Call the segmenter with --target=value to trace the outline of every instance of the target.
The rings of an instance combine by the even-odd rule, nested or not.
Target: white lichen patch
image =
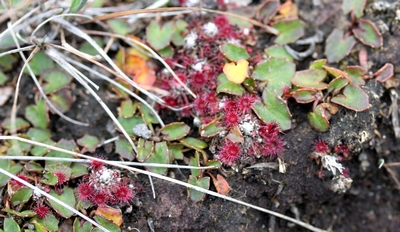
[[[207,23],[203,25],[203,30],[205,34],[211,37],[213,37],[218,33],[218,29],[216,25],[214,23],[210,22]]]
[[[333,173],[335,176],[336,174],[336,169],[341,173],[342,173],[344,168],[341,163],[338,162],[338,158],[335,156],[330,155],[326,155],[322,157],[321,160],[323,167],[327,169]]]
[[[194,32],[192,31],[184,38],[185,44],[184,46],[187,48],[194,48],[196,44],[196,39],[197,41],[198,35]]]

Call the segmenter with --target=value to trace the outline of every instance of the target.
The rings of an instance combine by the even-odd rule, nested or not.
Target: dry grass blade
[[[229,197],[223,195],[209,190],[180,181],[172,178],[157,174],[147,171],[135,168],[120,164],[110,162],[110,161],[100,159],[75,152],[66,150],[60,148],[37,142],[15,136],[0,136],[0,140],[6,140],[10,139],[28,143],[39,146],[45,147],[49,149],[73,155],[77,157],[98,161],[110,165],[124,169],[143,174],[154,177],[174,183],[182,186],[196,190],[200,192],[230,201],[266,213],[280,218],[294,223],[307,229],[311,231],[319,232],[323,232],[327,231],[315,227],[309,224],[276,212],[257,206],[248,203]]]
[[[91,20],[82,22],[83,24],[85,23],[89,23],[94,22],[100,20],[106,20],[126,16],[143,13],[152,13],[171,12],[194,11],[201,11],[218,14],[224,15],[237,18],[248,22],[256,26],[260,27],[264,29],[269,33],[276,35],[280,33],[276,30],[276,29],[252,19],[232,13],[215,10],[208,9],[195,7],[170,7],[166,8],[143,9],[141,9],[118,12],[112,13],[97,17]]]

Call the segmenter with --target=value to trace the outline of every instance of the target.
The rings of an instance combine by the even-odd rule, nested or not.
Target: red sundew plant
[[[235,126],[239,123],[240,119],[239,115],[235,112],[227,112],[224,114],[223,121],[225,126],[229,128],[231,128]]]
[[[241,151],[240,146],[228,140],[223,143],[223,144],[218,155],[220,161],[224,164],[229,166],[235,163],[239,158],[241,154]]]
[[[87,201],[90,200],[91,196],[93,195],[93,191],[94,191],[91,186],[90,186],[88,182],[84,183],[80,183],[77,188],[77,192],[79,199],[83,201]]]
[[[328,143],[321,139],[317,139],[319,140],[316,140],[313,147],[315,152],[319,153],[326,154],[330,152],[330,148],[328,144]]]
[[[278,156],[284,149],[285,142],[283,140],[279,135],[274,135],[265,139],[265,143],[263,147],[262,148],[262,154],[263,156],[274,157]]]
[[[37,215],[37,216],[42,219],[47,217],[46,216],[49,214],[50,211],[50,208],[45,205],[44,205],[43,201],[40,201],[34,206],[33,210]]]

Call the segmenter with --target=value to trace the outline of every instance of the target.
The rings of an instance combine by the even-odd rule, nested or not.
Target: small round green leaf
[[[47,140],[51,137],[51,133],[48,129],[36,128],[30,128],[27,133],[27,134],[31,140],[39,142],[42,142]]]
[[[111,232],[120,232],[120,228],[115,224],[111,221],[106,219],[103,217],[97,215],[93,217],[95,221],[105,228]],[[94,232],[101,232],[104,231],[99,229],[99,228],[95,228],[91,231]]]
[[[33,191],[31,188],[27,187],[22,187],[14,193],[11,197],[11,201],[12,205],[16,206],[17,205],[22,204],[28,201],[31,197],[33,193]]]
[[[30,123],[25,120],[21,118],[17,117],[15,120],[15,128],[17,131],[30,127]],[[9,131],[10,129],[11,131],[11,120],[12,119],[8,118],[3,121],[1,127]]]
[[[174,24],[175,29],[171,39],[173,44],[174,43],[177,46],[183,46],[185,43],[184,39],[185,37],[188,33],[189,32],[187,28],[188,27],[188,23],[185,21],[181,19],[179,19],[175,21]]]
[[[307,114],[308,119],[309,123],[313,129],[320,132],[324,132],[328,131],[329,127],[330,126],[329,121],[326,117],[325,111],[321,106],[317,106],[314,110],[314,112],[311,112]]]
[[[79,145],[84,147],[83,150],[86,150],[90,152],[94,152],[96,150],[97,146],[99,143],[100,142],[98,138],[94,136],[85,134],[84,136],[77,140],[77,142]],[[83,154],[83,151],[82,152]]]
[[[5,218],[3,224],[4,222],[4,231],[9,232],[20,232],[21,230],[19,226],[15,221],[13,218]]]
[[[270,47],[269,47],[264,50],[265,53],[270,57],[279,58],[283,58],[289,61],[294,61],[294,60],[293,56],[290,55],[284,47],[284,46],[279,45],[275,45]]]
[[[343,93],[332,98],[331,101],[342,106],[355,111],[358,112],[366,110],[370,107],[368,95],[359,87],[355,85],[351,84],[349,84],[344,88]]]
[[[72,151],[76,151],[74,150],[77,149],[77,147],[74,140],[69,140],[61,139],[56,145],[56,147],[62,148],[66,150]],[[73,158],[73,155],[62,152],[56,151],[52,150],[54,151],[50,151],[46,156],[47,157],[56,157]],[[71,163],[72,162],[62,161],[57,161],[47,160],[45,161],[46,165],[53,164],[58,164],[56,163],[67,165],[65,166],[69,166]]]
[[[140,124],[143,124],[143,120],[141,117],[135,116],[131,116],[133,117],[127,118],[119,117],[118,120],[121,125],[130,136],[135,137],[137,136],[133,133],[133,129],[136,125]]]
[[[328,92],[331,93],[331,91],[333,95],[335,95],[350,82],[348,80],[346,77],[340,77],[331,81],[328,86]]]
[[[252,109],[261,120],[267,123],[272,122],[277,122],[279,125],[281,130],[289,130],[291,127],[291,115],[285,101],[277,95],[275,91],[264,89],[262,97],[262,101],[257,101],[253,104]]]
[[[378,48],[382,46],[383,44],[383,39],[381,34],[375,24],[370,21],[366,19],[359,19],[358,24],[357,26],[352,29],[354,36],[364,44],[373,48]]]
[[[327,84],[322,82],[323,81],[324,81],[327,76],[327,72],[325,70],[315,69],[307,69],[309,70],[304,70],[296,72],[296,73],[291,80],[291,82],[295,85],[299,87],[308,88],[316,90],[321,90],[326,89],[328,85]]]
[[[242,96],[244,92],[244,90],[242,86],[238,84],[232,82],[227,79],[226,75],[222,73],[217,78],[218,83],[217,90],[216,88],[217,93],[225,93],[238,96]]]
[[[54,93],[50,95],[49,99],[56,109],[57,108],[60,112],[64,113],[68,111],[71,107],[74,102],[75,102],[75,98],[72,94],[71,90],[64,88],[65,89],[61,89],[55,93]]]
[[[213,137],[218,134],[225,129],[219,125],[221,123],[217,120],[215,120],[205,125],[203,125],[201,126],[201,130],[200,134],[202,138],[203,137],[208,138]]]
[[[59,221],[60,220],[56,218],[53,213],[50,212],[44,219],[43,217],[43,219],[36,216],[32,218],[31,223],[33,223],[35,224],[35,228],[38,232],[39,231],[38,227],[39,229],[40,227],[41,231],[58,231],[59,227],[58,228]]]
[[[286,21],[282,21],[277,23],[272,26],[280,32],[275,40],[275,43],[281,45],[295,42],[298,39],[304,35],[304,27],[303,23],[299,20],[290,20]]]
[[[147,42],[156,50],[160,50],[164,48],[169,45],[170,41],[171,41],[172,35],[174,32],[174,26],[171,21],[165,24],[161,27],[156,21],[156,20],[151,21],[151,22],[147,28],[146,32],[147,38]]]
[[[327,39],[326,42],[325,50],[325,54],[327,57],[328,62],[332,63],[333,62],[338,62],[350,53],[351,50],[356,43],[355,37],[351,36],[344,37],[344,31],[339,29],[334,29]]]
[[[29,63],[30,66],[32,70],[35,75],[39,75],[42,71],[48,68],[54,68],[55,66],[55,64],[53,60],[46,55],[44,51],[38,51],[40,52],[36,53]],[[24,71],[24,73],[29,74],[29,72],[27,68],[25,68]]]
[[[189,133],[190,129],[190,127],[184,123],[182,122],[175,122],[167,125],[160,129],[161,134],[165,135],[164,136],[163,139],[168,141],[177,140],[178,140],[184,137]]]
[[[365,85],[365,81],[363,77],[363,76],[367,74],[367,70],[364,68],[360,66],[348,66],[344,68],[343,71],[346,72],[351,80],[351,83],[355,85],[361,86]]]
[[[210,177],[196,178],[196,177],[191,175],[188,180],[188,183],[205,189],[209,189],[210,183]],[[203,200],[206,194],[190,188],[188,190],[189,195],[191,200],[195,202],[198,202]]]
[[[310,90],[298,89],[300,90],[296,90],[292,95],[293,98],[299,103],[304,104],[312,102],[316,100],[317,99],[315,94],[318,92],[315,90]]]
[[[112,20],[108,20],[107,23],[110,27],[116,34],[125,35],[126,35],[132,32],[134,28],[125,21],[126,20],[120,19],[110,19]]]
[[[73,208],[75,208],[75,204],[76,202],[74,192],[72,188],[68,187],[64,187],[62,194],[57,193],[53,190],[51,190],[49,194],[59,200],[72,207]],[[65,218],[67,218],[71,217],[74,213],[68,209],[61,205],[50,199],[49,201],[52,208],[61,216]]]
[[[237,61],[241,59],[248,60],[250,57],[245,48],[242,47],[231,43],[226,43],[221,46],[220,47],[221,52],[223,53],[225,57],[232,61],[238,62]]]
[[[166,164],[170,164],[168,147],[166,143],[167,142],[159,142],[161,143],[156,143],[155,146],[153,153],[149,156],[145,162],[146,163]],[[168,169],[167,168],[157,167],[146,167],[148,170],[158,174],[164,174],[166,173]]]
[[[48,126],[49,120],[47,113],[47,109],[46,104],[44,100],[40,100],[35,104],[37,105],[31,105],[25,108],[25,117],[36,127],[44,129]]]
[[[282,88],[291,86],[291,79],[295,74],[295,64],[291,62],[284,59],[278,58],[273,58],[273,57],[268,60],[264,62],[257,65],[253,73],[253,77],[254,79],[267,82],[267,90],[275,90],[279,96],[283,94]]]
[[[115,141],[115,143],[116,148],[115,149],[115,153],[119,154],[121,157],[130,161],[132,161],[135,157],[133,151],[133,149],[131,145],[125,138],[122,138]]]
[[[152,152],[154,148],[154,143],[153,141],[149,141],[142,138],[139,138],[139,139],[137,147],[138,152],[137,155],[137,160],[140,162],[142,162],[149,157],[149,156]]]
[[[182,150],[183,150],[183,146],[180,144],[172,144],[168,145],[169,152],[170,151],[171,151],[173,156],[174,160],[182,160],[184,157]]]
[[[42,72],[41,71],[41,76],[44,81],[47,82],[43,85],[43,89],[46,94],[47,94],[55,92],[63,87],[68,85],[71,81],[71,76],[66,74],[63,70],[59,69],[47,69],[46,71]]]
[[[358,18],[362,17],[363,15],[364,8],[366,3],[366,0],[344,0],[342,4],[342,9],[344,14],[348,14],[349,12],[353,12],[354,15]]]
[[[198,139],[190,137],[186,137],[179,141],[185,146],[196,150],[201,150],[206,148],[208,146],[207,143],[204,142]]]

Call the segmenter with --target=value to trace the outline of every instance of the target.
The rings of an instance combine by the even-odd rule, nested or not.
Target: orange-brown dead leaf
[[[230,189],[230,187],[228,183],[224,178],[224,177],[219,174],[218,173],[216,178],[212,175],[210,174],[211,177],[213,181],[213,183],[218,193],[226,196],[228,193]]]
[[[95,212],[96,215],[101,216],[111,221],[119,227],[120,227],[123,222],[121,210],[105,206],[106,207],[98,207],[96,211]]]

